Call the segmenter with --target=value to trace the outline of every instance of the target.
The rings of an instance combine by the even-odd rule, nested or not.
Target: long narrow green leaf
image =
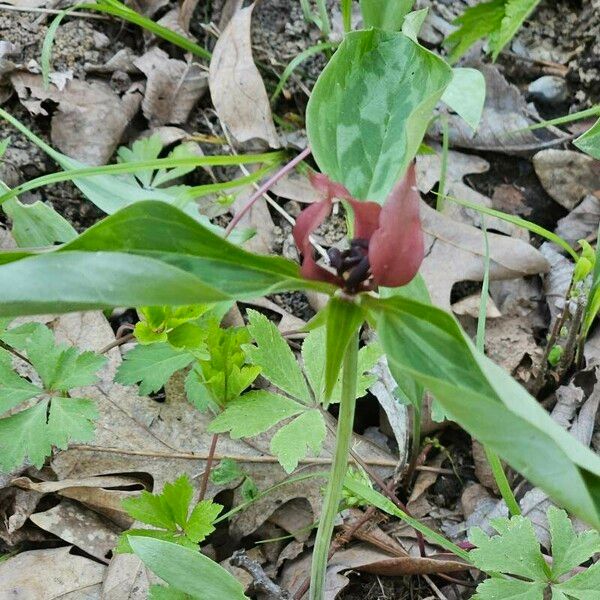
[[[0,316],[10,316],[125,306],[194,304],[255,297],[284,290],[309,289],[332,293],[332,285],[303,280],[296,264],[280,257],[254,255],[224,240],[179,210],[163,202],[143,201],[134,204],[105,219],[89,229],[75,240],[57,249],[0,252],[0,306]]]
[[[530,221],[488,207],[451,196],[445,195],[443,199],[451,201],[484,214],[490,215],[528,230],[547,239],[561,247],[568,252],[576,262],[579,258],[577,252],[562,238],[554,233]]]
[[[100,0],[95,3],[84,3],[76,6],[79,9],[97,11],[117,17],[141,27],[199,57],[205,59],[211,59],[211,53],[206,49],[180,34],[166,27],[162,26],[148,18],[143,16],[121,3],[114,0]]]
[[[401,297],[384,300],[366,298],[366,303],[376,316],[377,330],[392,373],[398,381],[409,374],[431,392],[449,416],[468,432],[558,502],[594,527],[600,528],[600,458],[583,445],[556,423],[540,405],[508,374],[476,350],[453,317],[442,310]]]

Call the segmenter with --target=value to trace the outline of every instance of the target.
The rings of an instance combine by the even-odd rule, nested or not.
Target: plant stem
[[[343,21],[344,33],[350,32],[352,28],[352,0],[342,0],[341,3],[342,15]]]
[[[331,27],[328,13],[327,8],[326,0],[316,0],[319,16],[320,23],[320,27],[323,37],[328,41],[331,31]]]
[[[501,462],[497,454],[487,447],[484,446],[486,457],[497,485],[502,497],[507,505],[512,516],[517,516],[521,514],[521,511],[518,503],[513,493],[506,475]]]
[[[207,490],[208,484],[209,479],[215,455],[217,445],[219,437],[219,434],[215,433],[212,437],[211,444],[208,455],[205,470],[203,476],[199,493],[198,502],[201,502],[204,498]]]
[[[358,332],[353,335],[349,343],[343,363],[342,388],[335,453],[325,496],[323,509],[317,533],[311,568],[310,600],[323,600],[324,588],[330,543],[342,493],[344,479],[347,473],[349,452],[352,438],[356,397],[356,378],[358,355]]]

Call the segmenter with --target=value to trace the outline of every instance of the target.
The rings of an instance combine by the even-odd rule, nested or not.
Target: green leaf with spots
[[[346,186],[356,198],[383,202],[396,182],[403,174],[418,150],[431,118],[433,110],[452,78],[452,70],[443,60],[401,33],[372,29],[349,33],[321,74],[313,90],[307,109],[307,133],[314,157],[320,169],[332,179]]]
[[[598,120],[592,127],[573,142],[574,145],[584,152],[597,159],[600,160],[600,120]]]

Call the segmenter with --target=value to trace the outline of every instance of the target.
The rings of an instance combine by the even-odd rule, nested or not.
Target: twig
[[[205,468],[201,483],[198,500],[199,503],[204,499],[206,492],[211,471],[213,463],[215,457],[215,453],[219,437],[218,433],[213,434]]]
[[[242,569],[248,573],[253,579],[253,587],[255,591],[265,594],[269,600],[290,600],[290,596],[288,592],[284,590],[273,582],[266,574],[261,565],[256,561],[252,559],[247,555],[245,550],[238,550],[232,556],[229,561],[231,565]]]
[[[73,450],[118,454],[167,459],[198,460],[207,460],[210,453],[193,453],[165,452],[141,451],[111,447],[80,444],[71,444],[68,449]],[[212,460],[217,461],[229,459],[239,462],[254,463],[275,463],[279,462],[277,458],[269,455],[259,456],[233,455],[220,455],[215,453]],[[376,467],[387,467],[392,468],[396,465],[396,461],[383,459],[369,459],[364,463]],[[317,458],[306,458],[299,460],[300,464],[311,465],[326,465],[331,464],[331,458]]]
[[[125,344],[135,338],[134,334],[132,333],[125,335],[117,338],[112,342],[108,344],[99,351],[100,354],[104,354],[114,348]]]

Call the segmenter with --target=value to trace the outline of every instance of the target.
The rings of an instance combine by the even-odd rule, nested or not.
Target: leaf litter
[[[100,413],[96,439],[90,444],[54,454],[48,472],[28,471],[12,481],[17,504],[9,518],[15,533],[34,521],[57,537],[106,563],[110,537],[128,525],[120,500],[137,496],[142,487],[157,494],[176,475],[188,473],[196,492],[210,443],[206,419],[186,404],[181,377],[176,376],[167,386],[164,404],[138,394],[137,390],[111,381],[122,359],[119,350],[112,349],[99,383],[84,391],[98,402]],[[48,112],[49,101],[57,104],[46,116],[46,133],[60,150],[91,165],[107,163],[120,142],[129,143],[145,128],[135,121],[144,118],[148,127],[179,125],[184,137],[164,142],[167,146],[199,131],[213,135],[203,120],[211,101],[202,95],[207,81],[204,70],[170,48],[137,44],[116,50],[122,55],[105,73],[126,72],[133,82],[123,93],[103,79],[57,76],[49,91],[42,88],[39,75],[13,72],[13,85],[26,109]],[[546,192],[546,205],[556,202],[566,209],[556,231],[572,244],[583,237],[593,242],[598,228],[596,165],[579,153],[545,148],[556,145],[558,133],[546,138],[531,132],[513,133],[533,123],[535,112],[527,102],[522,82],[516,87],[504,66],[480,65],[489,86],[481,130],[475,135],[454,115],[449,115],[450,141],[446,193],[491,207],[503,193],[506,202],[523,202],[508,173],[506,186],[486,196],[474,182],[485,178],[492,152],[533,156],[532,163]],[[540,358],[542,332],[550,325],[538,309],[546,300],[553,316],[559,312],[568,272],[566,261],[510,224],[486,217],[485,224],[489,230],[491,294],[497,312],[488,313],[487,353],[525,382]],[[216,115],[241,147],[249,142],[276,147],[289,138],[275,127],[266,87],[273,75],[262,63],[258,70],[252,56],[251,27],[261,29],[265,16],[252,20],[252,7],[240,10],[231,2],[229,25],[223,20],[208,79]],[[480,215],[447,202],[441,215],[422,205],[429,250],[423,273],[435,302],[456,309],[470,297],[470,308],[461,308],[463,324],[473,326],[480,294],[477,287],[484,274],[484,247]],[[294,541],[256,554],[283,586],[293,590],[305,577],[310,544],[310,527],[317,515],[322,483],[311,479],[284,486],[233,517],[227,534],[237,542],[259,536],[292,535]],[[35,572],[44,564],[62,574],[60,593],[76,595],[82,583],[105,599],[146,598],[152,577],[134,556],[114,555],[108,567],[72,553],[68,547],[24,552],[0,564],[0,578],[25,595],[40,582],[22,576],[23,565]],[[363,541],[337,553],[330,565],[329,598],[348,588],[352,571],[362,571],[363,598],[370,584],[366,573],[390,577],[457,571],[465,566],[444,558],[421,558],[410,531],[381,523],[354,536]],[[443,470],[453,470],[444,449],[420,465],[432,469],[418,472],[413,509],[424,521],[449,531],[454,524],[455,539],[463,539],[471,526],[479,526],[492,536],[491,518],[504,516],[487,474],[476,470],[466,481],[452,510],[437,506],[435,488]],[[383,404],[382,414],[369,417],[377,422],[382,448],[365,437],[357,437],[358,448],[386,475],[403,455],[408,433],[406,410],[395,402],[385,367],[379,367],[369,392]],[[562,424],[587,443],[593,443],[598,405],[596,387],[580,383],[577,376],[555,392],[557,417],[562,414]],[[236,457],[261,490],[282,481],[286,473],[270,457],[270,436],[261,436],[254,445],[222,436],[217,454]],[[100,312],[48,319],[59,339],[96,351],[114,340],[114,334]],[[537,538],[547,549],[550,542],[547,512],[550,503],[537,489],[527,489],[520,498],[523,511],[532,518]],[[259,228],[256,251],[271,253],[270,229],[281,219],[261,200],[250,215],[248,225]],[[274,200],[314,201],[306,176],[296,172],[273,188]],[[463,10],[465,2],[458,7],[433,6],[425,30],[433,42],[452,30],[447,21]],[[163,13],[161,22],[188,34],[198,30],[189,4]],[[420,156],[422,193],[429,194],[439,182],[440,155]],[[300,327],[299,317],[263,298],[260,309],[279,313],[282,332]],[[208,497],[232,492],[235,505],[245,500],[238,480],[226,485],[209,484]],[[84,109],[88,99],[99,95],[106,99],[106,119]],[[104,135],[72,136],[73,123],[90,129],[109,119]],[[161,14],[168,4],[146,1],[137,7],[147,15]],[[436,436],[451,447],[455,436],[445,425],[438,425]],[[324,469],[309,459],[300,470],[304,475]],[[250,192],[237,190],[234,210],[243,204]],[[90,61],[89,73],[101,74],[100,61]],[[289,86],[297,99],[302,97],[302,74],[299,86]],[[395,556],[387,550],[399,546],[410,554]],[[305,24],[289,23],[288,33],[303,30]],[[591,338],[587,357],[599,356]],[[328,433],[323,457],[330,453],[332,440]],[[48,509],[44,499],[54,498],[60,502]],[[240,93],[249,95],[250,102],[237,102]],[[214,147],[199,142],[204,151],[214,152]],[[346,524],[352,523],[351,510],[344,515]]]

